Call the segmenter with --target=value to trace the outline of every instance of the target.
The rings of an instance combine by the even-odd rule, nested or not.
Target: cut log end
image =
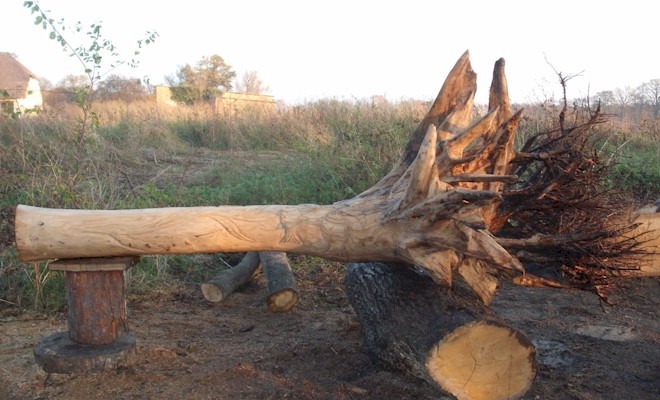
[[[536,373],[534,347],[526,338],[510,328],[484,321],[480,321],[457,328],[434,346],[429,353],[426,365],[428,373],[443,389],[453,394],[459,399],[519,399],[530,388]]]
[[[225,297],[222,290],[217,286],[211,283],[206,282],[201,284],[201,290],[205,299],[211,302],[222,302]]]
[[[232,293],[251,279],[260,264],[260,258],[258,252],[248,252],[238,265],[227,270],[220,271],[214,278],[201,284],[200,288],[206,300],[212,302],[220,302],[226,299]]]
[[[298,298],[298,294],[294,289],[288,288],[269,295],[267,301],[268,307],[270,311],[275,312],[284,312],[288,311],[294,307],[297,302]]]

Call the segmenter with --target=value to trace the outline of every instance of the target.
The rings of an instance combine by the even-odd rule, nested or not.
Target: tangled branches
[[[567,124],[568,111],[565,100],[554,128],[534,134],[527,139],[510,164],[510,174],[520,176],[518,182],[506,186],[503,192],[503,199],[491,228],[498,237],[498,242],[522,261],[540,264],[553,268],[561,268],[565,277],[591,288],[596,287],[609,277],[624,271],[638,269],[640,260],[647,253],[643,248],[642,232],[637,232],[631,200],[626,194],[609,189],[606,184],[607,173],[611,165],[597,148],[598,140],[593,128],[607,120],[598,107],[587,114],[586,118],[579,118],[577,109],[573,111],[573,124]]]

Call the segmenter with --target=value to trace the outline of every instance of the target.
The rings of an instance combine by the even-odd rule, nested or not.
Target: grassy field
[[[372,185],[385,174],[396,160],[410,133],[425,114],[428,104],[420,101],[385,102],[322,100],[293,107],[283,107],[272,113],[244,112],[239,115],[214,115],[205,108],[165,110],[146,104],[105,103],[96,106],[98,121],[79,141],[80,122],[76,109],[52,111],[28,118],[14,119],[0,116],[0,209],[22,204],[46,207],[113,209],[182,206],[269,204],[329,203],[354,196]],[[21,263],[11,246],[0,252],[0,310],[10,313],[28,310],[57,311],[65,306],[62,275],[48,269],[47,262]],[[641,202],[660,196],[660,145],[642,132],[626,135],[607,129],[599,134],[604,157],[619,161],[612,170],[610,185],[633,191]],[[229,255],[219,254],[201,262],[197,256],[144,257],[139,265],[131,271],[128,287],[134,293],[183,282],[200,282],[224,265]],[[533,116],[522,123],[521,134],[527,135],[548,121]]]

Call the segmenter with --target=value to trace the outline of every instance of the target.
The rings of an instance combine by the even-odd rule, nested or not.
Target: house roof
[[[22,98],[26,97],[29,79],[37,77],[23,65],[10,53],[4,52],[0,52],[0,90],[3,90],[7,92],[11,98]]]

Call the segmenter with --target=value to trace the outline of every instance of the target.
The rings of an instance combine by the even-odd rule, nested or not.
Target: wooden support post
[[[135,338],[128,328],[126,316],[126,306],[124,294],[125,288],[123,273],[140,259],[135,257],[118,257],[116,258],[74,259],[61,260],[50,264],[50,270],[64,271],[68,306],[68,317],[69,331],[57,333],[43,339],[34,350],[35,359],[46,372],[63,373],[90,372],[130,364],[135,355]]]

